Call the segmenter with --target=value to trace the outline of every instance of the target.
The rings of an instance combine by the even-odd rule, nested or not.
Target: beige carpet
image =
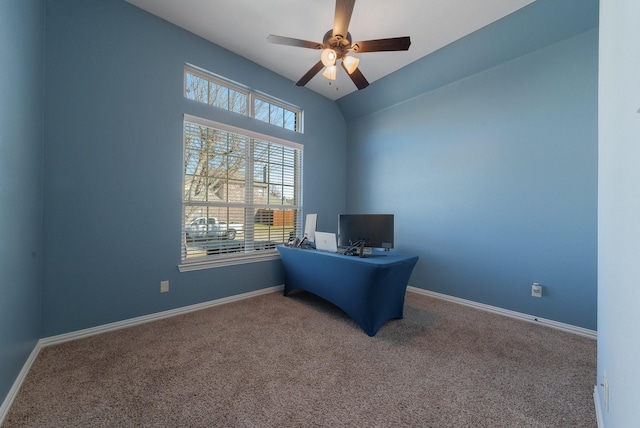
[[[592,394],[596,378],[596,341],[408,292],[404,320],[391,320],[371,339],[352,320],[332,305],[305,292],[287,298],[275,293],[42,349],[5,420],[3,427],[282,427],[294,426],[445,427],[597,427]]]

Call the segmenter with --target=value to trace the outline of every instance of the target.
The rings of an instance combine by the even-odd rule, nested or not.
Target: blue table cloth
[[[357,322],[369,336],[374,336],[383,324],[392,319],[403,317],[404,302],[407,284],[418,258],[417,256],[391,252],[379,252],[363,258],[319,251],[311,249],[296,248],[279,245],[277,248],[283,261],[285,276],[284,296],[295,289],[308,291],[336,305]]]

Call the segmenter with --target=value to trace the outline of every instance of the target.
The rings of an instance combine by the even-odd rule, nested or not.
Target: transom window
[[[257,95],[253,97],[254,117],[259,120],[294,131],[297,131],[299,127],[299,122],[298,124],[300,114],[298,110],[294,110],[290,107],[269,100]]]
[[[302,146],[298,144],[185,114],[184,125],[184,170],[183,217],[181,271],[204,263],[209,265],[238,263],[276,253],[275,246],[299,235],[301,222],[302,168]]]
[[[301,109],[267,95],[250,90],[238,84],[195,67],[187,65],[185,69],[185,97],[189,99],[251,117],[291,131],[302,132],[302,125],[301,121],[302,113]]]

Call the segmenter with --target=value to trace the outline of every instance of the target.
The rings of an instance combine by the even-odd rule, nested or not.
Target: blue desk
[[[374,336],[383,324],[391,319],[403,317],[404,302],[407,284],[418,258],[417,256],[388,252],[375,253],[371,256],[362,258],[318,251],[310,249],[291,248],[280,244],[277,248],[282,258],[285,274],[285,282],[284,295],[295,289],[308,291],[336,305],[358,323],[369,336]]]

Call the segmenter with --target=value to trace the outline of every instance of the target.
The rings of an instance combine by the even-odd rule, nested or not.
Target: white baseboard
[[[40,340],[42,347],[62,343],[116,330],[146,323],[208,308],[216,306],[283,290],[285,285],[280,285],[232,296],[211,301],[205,302],[147,315],[120,321],[64,334],[44,338]]]
[[[594,395],[593,393],[596,414],[597,424],[598,428],[605,428],[602,411],[600,404],[599,392],[597,386],[594,386]]]
[[[11,388],[0,407],[0,427],[2,425],[16,396],[33,364],[41,348],[40,341],[38,341],[34,347],[28,358],[13,384]]]
[[[480,303],[431,291],[411,286],[407,286],[408,291],[440,299],[490,312],[533,323],[544,325],[556,329],[593,339],[597,339],[597,332],[593,330],[588,329],[538,317],[501,308]]]
[[[0,426],[1,426],[31,367],[41,349],[45,347],[70,341],[84,338],[103,333],[146,323],[178,315],[196,311],[261,295],[281,291],[284,289],[284,285],[280,285],[246,293],[174,309],[125,320],[94,327],[64,334],[42,338],[37,342],[10,390],[0,407]]]

